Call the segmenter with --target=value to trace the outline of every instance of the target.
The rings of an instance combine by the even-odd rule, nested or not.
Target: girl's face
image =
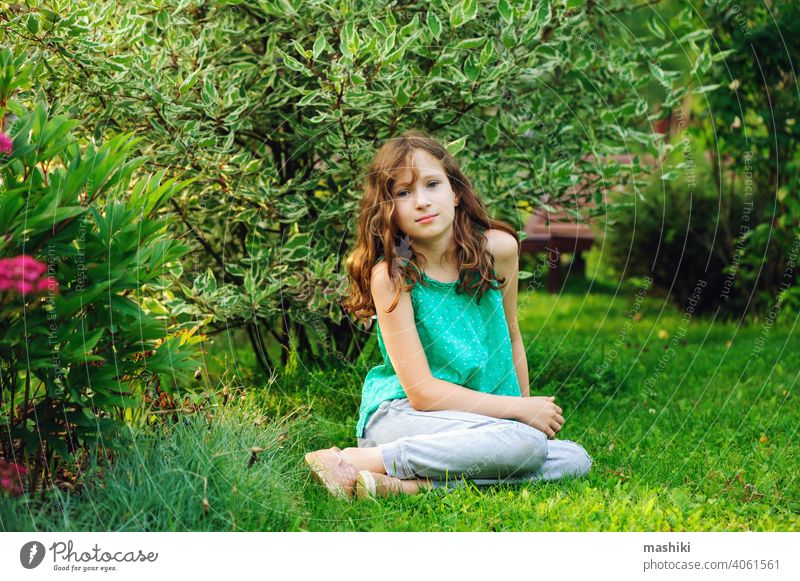
[[[440,162],[426,151],[414,149],[411,164],[416,171],[404,167],[397,171],[391,194],[395,204],[395,218],[399,229],[407,236],[414,240],[434,239],[447,233],[452,227],[455,210],[459,199],[453,190]]]

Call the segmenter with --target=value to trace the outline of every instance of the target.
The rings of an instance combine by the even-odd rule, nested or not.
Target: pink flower
[[[13,142],[11,138],[4,133],[0,133],[0,153],[6,154],[10,155],[13,151]]]
[[[39,280],[35,291],[41,292],[45,291],[49,289],[54,292],[58,289],[58,283],[56,279],[52,277],[44,278]]]
[[[4,460],[0,459],[0,492],[8,492],[12,496],[20,496],[23,492],[23,478],[28,471],[24,466],[17,464],[9,463]]]
[[[58,282],[52,277],[43,277],[47,269],[46,265],[27,255],[23,255],[11,258],[0,259],[0,291],[7,290],[14,290],[24,295],[44,291],[50,289],[54,291],[58,289]]]
[[[46,265],[27,255],[21,255],[13,258],[0,260],[0,277],[5,269],[7,278],[22,278],[26,280],[31,281],[38,279],[46,270]]]

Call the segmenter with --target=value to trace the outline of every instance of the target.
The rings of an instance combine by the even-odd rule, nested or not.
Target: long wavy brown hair
[[[493,256],[488,251],[484,230],[494,228],[509,232],[519,242],[516,230],[508,223],[490,218],[483,203],[478,197],[469,179],[464,175],[453,157],[441,143],[417,130],[410,130],[398,137],[387,140],[374,157],[365,178],[359,216],[356,245],[346,261],[349,278],[349,287],[344,304],[345,309],[361,320],[369,318],[376,313],[370,290],[372,268],[382,255],[388,262],[394,285],[398,290],[388,312],[396,308],[401,292],[410,290],[417,283],[427,284],[420,274],[426,257],[413,250],[413,239],[410,247],[405,244],[393,218],[395,208],[392,190],[398,170],[410,168],[416,180],[417,174],[411,163],[414,150],[424,150],[439,160],[452,188],[458,199],[454,217],[454,244],[448,251],[447,259],[459,266],[459,277],[456,291],[477,295],[478,303],[488,288],[499,289],[506,279],[494,275]]]

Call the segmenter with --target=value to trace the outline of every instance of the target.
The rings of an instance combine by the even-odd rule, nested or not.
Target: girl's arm
[[[518,323],[517,312],[519,247],[515,239],[507,232],[496,229],[488,229],[486,233],[488,243],[487,248],[494,256],[497,274],[506,279],[503,290],[503,305],[511,341],[513,362],[522,397],[530,397],[530,392],[527,356]]]
[[[525,348],[521,338],[516,341],[512,341],[512,353],[514,360],[514,365],[520,387],[521,397],[530,397],[530,391],[528,375],[528,367]]]

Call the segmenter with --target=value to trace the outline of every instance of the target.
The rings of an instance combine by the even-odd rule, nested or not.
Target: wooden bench
[[[540,209],[533,214],[526,224],[525,229],[526,236],[521,243],[521,252],[533,254],[544,252],[548,254],[547,258],[548,270],[546,287],[548,292],[553,293],[559,292],[562,282],[562,273],[563,269],[560,259],[561,253],[569,253],[574,256],[568,268],[568,272],[580,275],[585,274],[585,260],[582,254],[593,246],[595,235],[589,223],[577,223],[564,212],[550,212]]]

